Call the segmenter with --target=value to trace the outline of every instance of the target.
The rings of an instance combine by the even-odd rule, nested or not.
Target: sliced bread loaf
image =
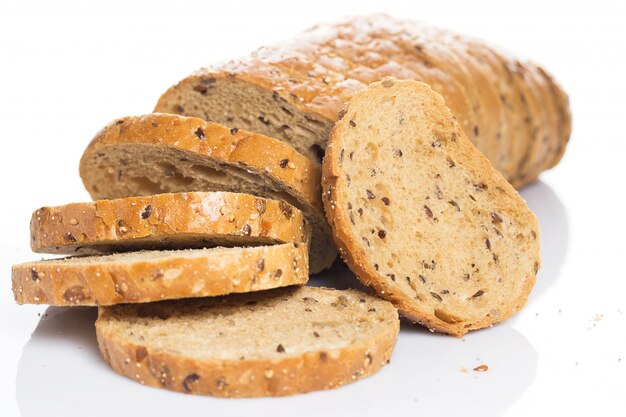
[[[507,318],[523,307],[533,286],[539,265],[539,228],[536,218],[516,191],[468,140],[440,96],[424,83],[386,79],[357,94],[332,132],[323,166],[324,205],[341,255],[362,282],[375,288],[378,294],[394,302],[405,316],[435,330],[459,336],[470,330],[484,327]]]
[[[288,243],[278,245],[243,248],[220,248],[185,250],[132,252],[101,256],[74,257],[13,265],[12,283],[15,300],[20,304],[45,304],[61,306],[84,305],[107,305],[123,303],[138,303],[172,299],[221,295],[232,293],[256,291],[298,284],[305,284],[308,280],[308,257],[306,245],[295,243]]]
[[[336,258],[336,249],[332,240],[330,229],[325,219],[321,200],[320,169],[308,159],[283,142],[264,136],[226,127],[199,119],[165,114],[152,114],[143,116],[119,119],[100,131],[85,151],[80,164],[80,174],[87,189],[94,199],[113,198],[183,191],[227,191],[242,192],[284,201],[300,209],[312,227],[311,251],[310,260],[312,274],[328,268]]]
[[[155,249],[183,249],[216,246],[242,246],[291,242],[306,243],[310,230],[305,231],[302,212],[283,201],[270,200],[246,194],[219,192],[192,192],[127,198],[70,204],[58,207],[43,207],[33,213],[31,221],[31,248],[36,252],[75,254],[109,253],[122,250]]]
[[[100,308],[96,328],[99,346],[104,359],[115,371],[143,384],[186,393],[227,397],[283,396],[338,387],[373,374],[389,361],[399,330],[397,310],[388,302],[355,290],[340,290],[312,287],[298,287],[216,298],[116,306]]]
[[[198,117],[282,139],[312,159],[321,158],[330,131],[342,108],[354,94],[386,76],[423,81],[443,96],[467,136],[515,186],[521,187],[558,162],[567,143],[572,128],[567,95],[551,77],[545,77],[537,92],[548,102],[550,94],[558,98],[558,106],[543,106],[540,113],[529,111],[532,99],[518,81],[529,82],[544,70],[531,64],[527,69],[528,77],[519,78],[499,66],[515,68],[517,60],[479,40],[418,22],[395,18],[382,14],[349,17],[336,22],[316,25],[287,41],[271,46],[262,47],[247,56],[199,70],[177,83],[162,95],[154,111]],[[528,148],[539,143],[532,138],[541,131],[540,139],[555,144],[542,153],[528,152]]]

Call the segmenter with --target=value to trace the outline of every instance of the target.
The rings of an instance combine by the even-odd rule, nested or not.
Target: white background
[[[151,415],[302,415],[317,413],[352,415],[443,415],[486,416],[573,415],[623,416],[626,412],[626,232],[624,182],[626,87],[626,8],[618,1],[492,1],[474,2],[432,1],[248,1],[104,1],[44,1],[0,2],[0,177],[3,188],[0,211],[0,415],[139,415],[142,411]],[[37,327],[44,307],[14,305],[10,289],[10,264],[40,258],[29,252],[28,224],[31,211],[38,207],[88,199],[77,174],[79,156],[97,130],[115,117],[150,112],[160,93],[176,81],[203,65],[245,54],[259,46],[286,38],[316,22],[351,14],[379,11],[419,19],[483,38],[544,64],[569,91],[574,117],[574,133],[563,162],[522,193],[540,219],[543,231],[543,267],[527,308],[506,323],[468,335],[461,340],[433,334],[405,325],[390,365],[373,377],[338,390],[280,399],[230,401],[189,396],[143,387],[114,374],[101,362],[94,343],[93,310],[49,310],[50,316]],[[485,363],[490,369],[482,374],[471,369]]]

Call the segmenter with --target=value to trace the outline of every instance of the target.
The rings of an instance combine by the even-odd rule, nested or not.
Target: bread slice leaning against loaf
[[[57,207],[42,207],[34,212],[31,219],[31,247],[36,252],[75,254],[93,254],[142,249],[183,249],[222,246],[243,246],[293,242],[308,243],[310,230],[305,230],[302,213],[297,209],[283,201],[270,200],[246,194],[222,192],[191,192],[140,197],[131,197],[82,203],[74,203]]]
[[[287,243],[278,245],[243,248],[219,248],[161,251],[142,251],[100,256],[73,257],[20,264],[13,266],[12,275],[13,291],[16,302],[20,304],[46,304],[60,306],[82,305],[87,306],[127,303],[140,303],[172,299],[212,296],[269,289],[293,285],[304,285],[308,280],[308,256],[306,244]]]
[[[226,397],[284,396],[338,387],[373,374],[389,361],[399,330],[398,312],[389,302],[355,290],[338,290],[305,286],[208,299],[100,307],[96,327],[99,347],[105,361],[117,372],[143,384],[185,393]]]
[[[379,295],[394,302],[405,316],[434,330],[460,336],[472,329],[478,329],[506,319],[523,307],[534,284],[540,260],[539,226],[535,217],[518,193],[468,140],[440,95],[424,83],[386,79],[356,94],[332,132],[323,166],[324,204],[340,254],[363,283],[376,289]]]
[[[173,192],[196,191],[224,191],[241,192],[278,200],[283,200],[301,210],[312,229],[310,268],[313,274],[331,266],[336,256],[330,228],[325,219],[321,200],[320,169],[308,159],[283,142],[265,136],[226,127],[199,119],[166,114],[151,114],[143,116],[122,118],[112,123],[98,133],[83,154],[80,165],[80,173],[86,188],[94,199],[105,199]]]

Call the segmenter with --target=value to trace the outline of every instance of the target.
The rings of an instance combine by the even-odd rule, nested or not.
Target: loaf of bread
[[[212,296],[269,289],[293,285],[304,285],[308,280],[308,251],[306,245],[295,243],[287,243],[278,245],[243,248],[212,248],[208,249],[130,252],[110,255],[74,257],[26,263],[13,266],[12,272],[13,294],[18,304],[45,304],[59,306],[87,306],[129,303],[143,303],[162,300]]]
[[[166,114],[150,114],[143,116],[122,118],[108,125],[97,134],[83,154],[80,164],[80,173],[86,188],[94,199],[108,199],[176,192],[201,191],[226,191],[246,193],[288,202],[282,206],[284,215],[290,217],[296,214],[290,210],[291,205],[300,209],[312,231],[310,261],[310,270],[312,274],[330,267],[337,255],[328,224],[325,219],[321,199],[321,172],[319,167],[284,142],[261,135],[206,122],[200,119]],[[248,219],[235,219],[238,227],[244,228]]]
[[[470,330],[482,328],[506,319],[523,307],[534,284],[540,261],[539,226],[535,217],[519,194],[469,141],[441,97],[426,84],[410,80],[399,81],[388,78],[355,95],[331,134],[323,167],[324,205],[340,254],[363,283],[374,288],[380,296],[391,300],[405,316],[434,330],[460,336]]]
[[[142,384],[192,394],[232,397],[283,396],[338,387],[369,376],[388,363],[399,332],[398,312],[389,302],[355,290],[339,290],[311,287],[299,287],[214,298],[101,307],[96,324],[98,343],[104,360],[117,372]]]
[[[386,76],[423,81],[443,96],[469,139],[515,187],[520,187],[536,179],[541,172],[557,164],[563,153],[571,132],[571,117],[566,94],[546,71],[530,62],[518,60],[474,39],[419,23],[395,19],[385,15],[352,18],[333,24],[317,25],[289,42],[257,50],[248,57],[198,71],[172,87],[163,94],[154,111],[193,116],[281,139],[291,144],[298,151],[321,162],[329,133],[342,108],[356,92]]]
[[[143,249],[183,249],[222,246],[244,246],[292,242],[308,243],[310,230],[305,230],[302,213],[296,208],[283,201],[272,200],[245,194],[222,192],[190,192],[94,201],[86,203],[74,203],[57,207],[42,207],[34,212],[31,219],[31,246],[34,252],[73,254],[94,254]]]

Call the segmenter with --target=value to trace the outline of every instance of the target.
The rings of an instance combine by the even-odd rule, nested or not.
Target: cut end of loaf
[[[539,229],[536,219],[519,195],[466,138],[440,96],[423,83],[386,79],[355,96],[332,133],[323,168],[324,202],[340,253],[363,282],[374,287],[380,295],[395,302],[404,315],[433,329],[459,336],[470,330],[488,326],[509,317],[523,306],[534,283],[539,264]]]
[[[319,165],[322,159],[328,135],[333,125],[333,120],[299,108],[297,96],[286,99],[281,92],[273,90],[271,85],[264,86],[256,84],[234,74],[216,73],[202,71],[178,83],[162,95],[154,110],[156,112],[177,114],[196,117],[240,129],[256,132],[282,140]]]
[[[315,287],[298,287],[209,299],[201,299],[101,308],[96,326],[100,349],[105,360],[115,371],[140,383],[190,394],[230,397],[282,396],[334,388],[373,374],[389,361],[399,330],[398,314],[390,303],[355,290],[342,291]]]

